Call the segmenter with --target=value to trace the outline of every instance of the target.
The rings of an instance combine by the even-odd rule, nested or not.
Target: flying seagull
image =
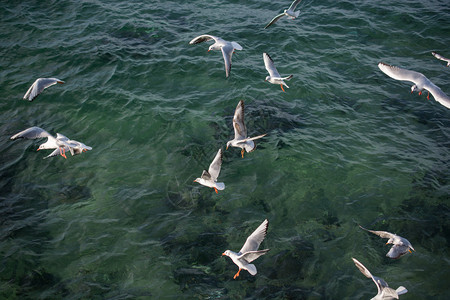
[[[390,244],[394,244],[393,245],[389,251],[386,255],[386,256],[390,258],[397,259],[404,255],[408,253],[412,253],[411,249],[412,250],[415,251],[415,250],[411,244],[407,239],[391,233],[384,231],[377,231],[369,230],[359,225],[360,228],[366,231],[370,232],[379,236],[382,238],[387,238],[388,240],[386,244],[386,245]]]
[[[26,93],[23,98],[24,100],[33,101],[44,89],[49,87],[58,83],[63,84],[65,82],[61,80],[56,78],[38,78],[30,87]]]
[[[245,125],[244,118],[244,104],[243,100],[240,100],[235,110],[233,121],[233,125],[235,134],[234,139],[227,142],[226,150],[230,146],[234,147],[238,147],[242,149],[241,154],[242,158],[244,158],[244,150],[248,152],[254,151],[256,147],[253,141],[254,140],[264,137],[267,134],[265,134],[250,138],[247,135],[247,129]]]
[[[232,55],[234,52],[234,50],[243,50],[242,46],[236,42],[232,41],[233,42],[226,41],[221,38],[210,35],[200,35],[189,42],[189,44],[196,44],[211,40],[216,42],[209,47],[208,52],[212,50],[221,50],[223,55],[225,65],[226,77],[228,77],[230,73],[231,69],[232,59]]]
[[[450,59],[446,58],[435,52],[432,52],[432,55],[438,59],[443,61],[447,62],[447,67],[449,67],[450,65]]]
[[[302,1],[300,0],[294,0],[288,9],[274,17],[265,27],[265,29],[267,28],[276,22],[281,18],[284,16],[286,16],[291,19],[294,19],[298,17],[300,12],[299,11],[295,12],[294,11],[299,3]]]
[[[428,93],[427,99],[429,99],[429,94],[431,93],[436,101],[448,108],[450,108],[450,99],[439,87],[434,84],[426,77],[421,73],[386,64],[381,62],[377,65],[383,72],[394,79],[398,80],[405,81],[413,82],[414,84],[411,88],[411,93],[418,89],[420,96],[423,89],[427,89]]]
[[[371,278],[377,286],[378,292],[375,297],[371,298],[371,300],[380,300],[395,299],[399,299],[399,295],[407,293],[408,291],[405,287],[401,286],[395,290],[389,287],[387,283],[383,279],[379,277],[373,276],[370,272],[364,265],[354,258],[352,259],[356,266],[367,278]]]
[[[58,155],[58,153],[65,158],[67,158],[65,153],[68,149],[72,155],[76,154],[74,148],[79,146],[61,134],[57,133],[56,138],[43,129],[38,127],[31,127],[12,136],[10,139],[13,140],[20,138],[32,139],[47,138],[46,142],[40,145],[37,151],[45,149],[57,149],[48,156],[44,158],[47,158],[53,156]]]
[[[283,81],[286,80],[290,80],[293,76],[294,75],[290,75],[286,77],[281,77],[276,68],[272,59],[268,54],[264,52],[263,55],[264,62],[266,70],[269,72],[269,76],[266,77],[265,81],[267,81],[273,84],[280,84],[282,90],[285,91],[283,87],[283,85],[288,88],[289,88],[285,82]]]
[[[219,149],[214,159],[210,165],[208,171],[204,170],[200,178],[197,178],[193,181],[199,183],[202,185],[213,188],[214,189],[217,194],[219,190],[224,190],[226,185],[222,182],[217,182],[217,179],[219,175],[221,167],[222,161],[222,149]]]
[[[62,150],[63,152],[64,153],[71,150],[72,155],[78,155],[82,153],[87,151],[92,150],[92,147],[88,146],[83,143],[73,140],[71,140],[61,134],[58,133],[57,136],[60,140],[65,142],[69,144],[71,146],[64,146]],[[59,155],[61,150],[59,149],[55,149],[52,153],[45,157],[46,158],[53,157]]]
[[[252,276],[256,275],[257,271],[256,266],[250,263],[255,260],[262,255],[266,254],[270,249],[258,250],[259,247],[266,235],[269,223],[266,218],[262,223],[247,239],[241,250],[237,253],[230,250],[227,250],[221,255],[230,257],[235,264],[239,267],[239,271],[234,275],[233,279],[239,276],[240,271],[243,269],[248,271]]]

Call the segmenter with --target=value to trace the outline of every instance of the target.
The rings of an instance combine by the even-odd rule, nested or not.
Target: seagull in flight
[[[30,87],[26,93],[23,98],[25,100],[32,101],[45,89],[49,87],[58,83],[60,84],[64,84],[64,81],[61,80],[56,78],[38,78]]]
[[[288,9],[274,17],[264,28],[265,29],[267,28],[276,22],[281,18],[284,16],[286,16],[291,19],[294,19],[298,17],[300,12],[299,11],[295,12],[294,11],[299,3],[302,1],[300,0],[294,0]]]
[[[415,250],[411,244],[407,239],[397,235],[384,231],[377,231],[369,230],[359,225],[360,228],[366,231],[370,232],[379,236],[382,238],[387,238],[388,240],[386,244],[386,245],[391,244],[393,245],[389,251],[386,255],[386,256],[390,258],[397,259],[406,254],[409,252],[410,253]]]
[[[230,250],[227,250],[221,255],[230,257],[235,264],[239,267],[239,271],[234,275],[233,279],[239,276],[241,270],[243,269],[248,271],[253,276],[257,274],[257,270],[255,265],[250,263],[259,257],[267,253],[270,249],[258,250],[259,247],[266,235],[269,223],[269,222],[266,218],[261,224],[247,239],[241,250],[237,253]]]
[[[395,299],[399,299],[399,295],[407,293],[408,291],[405,287],[401,286],[395,290],[389,287],[387,283],[383,279],[379,277],[373,276],[367,268],[360,262],[354,258],[352,259],[356,266],[361,272],[363,274],[368,278],[372,279],[377,286],[378,292],[376,296],[370,299],[373,300],[382,300]]]
[[[193,181],[200,183],[200,184],[214,189],[217,194],[219,190],[224,190],[226,185],[222,182],[217,182],[217,179],[219,175],[221,167],[222,161],[222,149],[219,149],[214,159],[210,165],[208,171],[204,170],[200,178],[197,178]]]
[[[241,155],[244,159],[244,151],[250,152],[254,151],[256,147],[253,141],[263,137],[267,134],[265,134],[250,138],[247,135],[247,129],[245,125],[244,118],[244,104],[243,100],[240,100],[235,110],[233,121],[233,125],[235,134],[234,139],[227,142],[226,150],[229,146],[241,148]]]
[[[209,47],[208,52],[212,50],[221,50],[223,55],[225,65],[226,77],[230,77],[229,76],[231,69],[232,59],[232,55],[235,50],[243,50],[242,46],[235,42],[234,41],[230,42],[225,40],[221,38],[210,35],[201,35],[189,41],[189,44],[196,44],[201,43],[207,41],[213,40],[216,42]]]
[[[276,68],[272,59],[268,54],[264,52],[263,54],[263,58],[266,70],[269,72],[269,76],[266,77],[265,81],[267,81],[273,84],[280,84],[282,91],[285,92],[283,85],[287,88],[289,88],[289,86],[283,81],[286,80],[290,80],[293,76],[294,75],[290,75],[286,77],[281,77]]]
[[[390,77],[394,79],[404,81],[409,81],[415,84],[411,87],[411,93],[415,91],[419,91],[419,95],[421,95],[424,89],[428,91],[427,99],[429,99],[429,94],[431,93],[435,100],[444,106],[450,109],[450,98],[437,86],[421,73],[405,69],[380,62],[378,66],[380,70]]]

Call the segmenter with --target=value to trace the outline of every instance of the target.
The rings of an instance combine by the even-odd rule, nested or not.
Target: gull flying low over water
[[[255,265],[250,263],[255,260],[262,255],[266,254],[270,249],[258,250],[259,247],[266,235],[269,222],[266,218],[262,223],[247,239],[241,250],[237,253],[230,250],[227,250],[221,255],[230,257],[235,264],[239,267],[239,271],[234,275],[233,279],[239,276],[240,271],[243,269],[248,271],[253,276],[257,274],[257,270]]]
[[[234,52],[234,50],[243,50],[242,46],[236,42],[232,41],[233,42],[226,41],[221,38],[210,35],[200,35],[189,42],[189,44],[196,44],[211,40],[216,42],[209,47],[208,52],[212,50],[221,50],[223,55],[225,65],[226,77],[228,77],[231,70],[232,59],[232,55]]]
[[[364,265],[354,258],[352,259],[356,266],[367,278],[371,278],[377,286],[378,292],[375,297],[371,298],[371,300],[380,300],[395,299],[399,299],[399,295],[407,293],[408,291],[405,287],[401,286],[395,290],[389,287],[387,283],[383,279],[379,277],[373,276],[370,272]]]
[[[210,165],[208,171],[204,170],[200,178],[197,178],[193,181],[200,183],[200,184],[214,189],[217,194],[219,190],[224,190],[226,185],[222,182],[217,182],[217,179],[219,175],[221,167],[222,161],[222,149],[219,149],[214,159]]]
[[[281,77],[276,68],[273,61],[270,56],[266,53],[264,51],[263,56],[264,62],[266,70],[269,72],[269,76],[266,77],[265,81],[267,81],[273,84],[280,84],[282,90],[285,91],[283,87],[283,85],[288,88],[289,88],[285,82],[283,81],[286,80],[290,80],[293,76],[294,75],[290,75],[286,77]]]
[[[14,140],[18,138],[34,139],[43,138],[47,138],[46,142],[40,145],[37,151],[45,149],[57,149],[45,158],[55,156],[59,154],[65,158],[67,158],[65,154],[66,151],[70,151],[72,155],[78,154],[86,150],[91,150],[92,148],[78,142],[70,140],[62,134],[57,133],[56,138],[43,129],[38,127],[31,127],[14,135],[9,139]]]
[[[404,255],[408,253],[412,253],[411,249],[412,250],[415,251],[415,250],[411,244],[407,239],[391,233],[384,231],[377,231],[369,230],[359,225],[360,228],[366,231],[370,232],[379,236],[382,238],[387,238],[388,240],[386,244],[386,245],[390,244],[394,244],[393,245],[389,251],[386,255],[386,256],[390,258],[397,259]]]
[[[294,0],[288,9],[274,17],[265,27],[265,29],[267,28],[276,22],[281,18],[284,16],[286,16],[291,19],[294,19],[298,17],[300,12],[299,11],[295,12],[294,11],[299,3],[302,1],[300,0]]]
[[[235,110],[233,121],[233,125],[235,134],[234,139],[227,142],[226,150],[230,145],[233,147],[238,147],[242,149],[241,154],[242,158],[244,158],[244,150],[248,152],[254,151],[256,147],[253,141],[254,140],[264,137],[267,134],[265,134],[250,138],[247,137],[247,129],[245,125],[244,118],[244,104],[243,100],[240,100]]]
[[[450,59],[446,58],[435,52],[432,52],[432,55],[436,58],[443,61],[447,62],[447,67],[449,67],[450,65]]]
[[[33,101],[44,89],[49,87],[58,83],[63,84],[65,82],[56,78],[38,78],[30,87],[26,93],[23,98],[24,100]]]
[[[431,93],[436,101],[448,108],[450,108],[450,99],[439,87],[434,84],[426,77],[421,73],[393,66],[381,62],[377,65],[383,72],[392,78],[397,80],[413,82],[414,84],[411,88],[411,93],[418,89],[420,96],[423,89],[427,89],[428,93],[427,99],[429,99],[429,94]]]

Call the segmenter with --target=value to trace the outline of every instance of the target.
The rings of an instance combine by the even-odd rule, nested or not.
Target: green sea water
[[[450,3],[446,1],[388,0],[324,1],[302,0],[298,20],[282,19],[267,29],[263,29],[270,19],[290,5],[290,1],[195,0],[191,1],[12,1],[0,3],[0,299],[371,299],[376,293],[376,285],[357,270],[350,257],[358,259],[374,274],[385,279],[394,289],[403,284],[409,291],[401,299],[450,299],[450,252],[449,168],[450,164],[450,110],[430,98],[409,93],[411,84],[390,79],[376,67],[379,61],[421,72],[450,95],[450,68],[430,54],[432,50],[450,58]],[[237,148],[226,149],[219,178],[227,187],[219,193],[193,182],[209,165],[216,154],[233,137],[232,118],[238,100],[244,100],[246,122],[250,136],[268,133],[243,160]],[[35,151],[44,140],[9,140],[11,135],[35,125],[54,134],[58,132],[94,148],[83,155],[42,159],[50,152]],[[254,262],[259,272],[255,277],[245,271],[234,281],[237,266],[221,255],[227,248],[238,252],[248,235],[267,217],[270,226],[262,247],[272,250]],[[211,43],[189,45],[189,41],[200,34],[212,34],[240,44],[245,49],[234,54],[231,76],[226,78],[221,52],[207,50]],[[390,248],[383,239],[359,229],[358,223],[370,229],[391,231],[407,238],[417,251],[395,261],[384,256]],[[277,86],[263,81],[267,75],[261,53],[268,52],[282,75],[294,74],[285,93]],[[57,77],[67,83],[50,87],[31,103],[21,98],[37,77]]]

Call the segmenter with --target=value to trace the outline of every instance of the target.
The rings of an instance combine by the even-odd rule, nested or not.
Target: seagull
[[[54,156],[59,154],[67,159],[65,154],[66,150],[70,151],[73,156],[74,154],[74,149],[77,145],[70,143],[69,142],[68,138],[61,134],[57,133],[56,138],[43,129],[38,127],[31,127],[24,130],[14,135],[9,139],[14,140],[18,138],[34,139],[43,138],[47,138],[46,142],[40,145],[37,151],[45,149],[57,149],[51,153],[48,157]]]
[[[447,67],[449,67],[450,65],[450,59],[446,58],[435,52],[432,52],[432,55],[438,59],[443,61],[447,62]]]
[[[233,147],[238,147],[242,149],[241,154],[242,158],[244,158],[244,149],[248,152],[254,151],[256,147],[253,141],[254,140],[264,137],[267,134],[265,134],[250,138],[247,137],[247,129],[245,125],[244,118],[244,104],[243,100],[240,100],[235,110],[233,121],[233,124],[235,135],[234,139],[227,142],[226,150],[230,145]]]
[[[243,50],[242,46],[236,42],[232,41],[233,42],[226,41],[221,38],[210,35],[200,35],[189,42],[189,44],[196,44],[211,40],[213,39],[216,42],[210,46],[208,52],[212,50],[221,50],[222,52],[225,64],[226,77],[228,77],[231,70],[231,64],[232,64],[231,60],[234,50]]]
[[[87,151],[92,150],[92,147],[88,146],[83,143],[73,140],[71,140],[61,134],[56,134],[59,135],[60,139],[61,140],[71,145],[70,147],[68,146],[64,146],[63,148],[63,152],[70,151],[70,149],[72,149],[71,154],[74,155],[78,155],[82,153]],[[45,157],[46,158],[47,158],[59,155],[59,149],[55,149],[52,153]]]
[[[299,11],[295,12],[294,11],[299,3],[302,1],[300,0],[294,0],[288,9],[273,18],[264,28],[265,29],[267,28],[276,22],[281,18],[284,16],[286,16],[291,19],[294,19],[298,17],[300,12]]]
[[[219,190],[224,190],[226,185],[222,182],[217,182],[217,179],[219,175],[221,167],[222,161],[222,149],[219,149],[214,159],[210,165],[208,171],[204,170],[200,178],[197,178],[193,181],[199,183],[202,185],[213,188],[214,189],[217,194]]]
[[[266,254],[270,249],[257,250],[261,243],[264,239],[266,235],[269,223],[266,218],[262,223],[247,239],[241,250],[237,253],[230,250],[227,250],[221,255],[230,257],[235,264],[239,267],[239,271],[234,275],[233,279],[239,276],[240,271],[243,269],[248,271],[252,276],[256,275],[257,271],[255,264],[249,264],[255,260],[262,255]]]
[[[431,93],[436,101],[448,108],[450,108],[450,99],[439,87],[434,84],[426,77],[421,73],[393,66],[380,62],[378,65],[381,71],[382,71],[389,76],[397,80],[408,81],[415,83],[411,88],[411,93],[418,89],[420,96],[423,89],[427,89],[428,93],[427,99],[429,99],[429,94]]]
[[[33,101],[44,89],[49,87],[58,83],[63,84],[65,82],[61,80],[56,78],[38,78],[31,86],[26,93],[23,98],[24,100]]]
[[[270,56],[266,53],[264,51],[263,56],[264,62],[266,70],[269,72],[269,76],[266,77],[265,81],[267,81],[273,84],[280,84],[282,90],[285,92],[283,85],[289,88],[285,82],[283,81],[286,80],[290,80],[293,76],[294,75],[290,75],[286,77],[281,77],[281,75],[280,75],[275,67],[274,63]]]
[[[389,251],[386,255],[386,256],[390,258],[397,259],[404,255],[408,253],[412,253],[412,251],[410,250],[416,251],[408,240],[395,234],[390,233],[385,231],[377,231],[369,230],[359,225],[360,228],[367,231],[377,235],[381,237],[382,238],[387,238],[388,240],[386,244],[386,245],[390,244],[394,244],[393,245]]]
[[[371,298],[371,300],[380,300],[395,299],[399,299],[399,295],[407,293],[408,291],[405,287],[401,286],[395,290],[389,287],[387,283],[383,279],[379,277],[373,276],[370,272],[364,265],[354,258],[352,259],[356,266],[367,278],[371,278],[377,286],[378,292],[375,297]]]

